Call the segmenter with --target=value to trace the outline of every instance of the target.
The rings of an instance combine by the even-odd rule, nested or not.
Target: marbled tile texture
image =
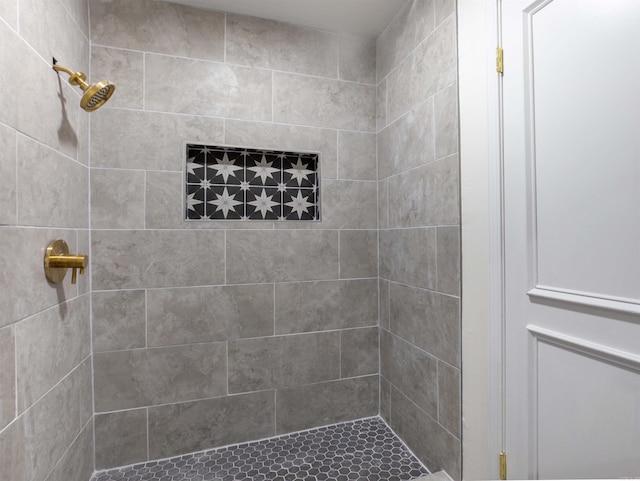
[[[70,272],[58,286],[49,283],[43,273],[43,254],[50,241],[64,238],[73,253],[89,254],[89,173],[87,153],[89,142],[89,116],[79,108],[80,90],[68,84],[66,74],[58,74],[51,69],[51,58],[54,54],[64,65],[90,74],[88,0],[2,0],[0,4],[0,63],[17,68],[0,68],[0,243],[6,252],[0,260],[0,480],[28,480],[37,481],[88,480],[92,474],[94,449],[92,392],[89,270],[72,286]]]
[[[460,355],[460,284],[458,127],[455,36],[456,32],[455,2],[436,0],[410,0],[377,40],[377,115],[379,262],[380,281],[379,302],[381,379],[380,404],[381,415],[431,470],[443,469],[455,479],[459,479],[461,470]]]
[[[0,238],[13,255],[0,258],[0,272],[5,273],[0,289],[0,479],[88,480],[94,452],[99,469],[249,441],[381,413],[425,464],[460,479],[460,273],[456,28],[455,0],[410,0],[377,40],[367,39],[150,0],[8,0],[0,2],[0,62],[17,66],[30,83],[16,82],[10,69],[0,70]],[[298,201],[298,222],[277,222],[263,207],[277,198],[260,176],[265,191],[253,196],[255,222],[185,220],[186,144],[229,146],[284,152],[318,152],[319,221],[305,220],[302,195]],[[91,255],[91,266],[77,284],[49,285],[42,275],[42,249],[55,238],[65,238],[73,250]],[[117,83],[116,97],[90,116],[78,107],[79,91],[50,69],[52,53],[62,64]],[[223,190],[215,201],[229,214],[230,199]]]
[[[225,14],[154,1],[90,0],[92,76],[111,77],[118,85],[117,97],[91,116],[90,174],[92,280],[96,461],[99,470],[375,415],[379,412],[377,156],[376,129],[376,41],[239,15]],[[11,132],[0,131],[3,150],[22,142]],[[12,174],[11,158],[1,168]]]

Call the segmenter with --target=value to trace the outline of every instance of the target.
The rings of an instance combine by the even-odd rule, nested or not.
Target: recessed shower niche
[[[261,220],[284,221],[295,220],[316,221],[320,220],[319,187],[319,153],[266,150],[236,147],[186,144],[186,165],[185,220]]]

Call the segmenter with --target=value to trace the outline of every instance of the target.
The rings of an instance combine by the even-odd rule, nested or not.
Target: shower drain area
[[[195,481],[286,480],[389,481],[408,480],[427,475],[429,472],[379,417],[347,422],[273,438],[210,450],[159,461],[153,461],[95,473],[91,481]]]

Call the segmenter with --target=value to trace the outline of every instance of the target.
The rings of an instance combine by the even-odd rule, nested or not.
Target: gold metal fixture
[[[501,452],[499,456],[500,468],[500,480],[506,480],[507,478],[507,456],[505,452]]]
[[[68,268],[72,268],[72,278],[71,283],[76,285],[77,279],[77,269],[80,274],[84,274],[84,270],[88,264],[88,255],[70,255],[67,243],[63,240],[54,240],[47,247],[44,258],[44,268],[47,279],[52,283],[56,284],[62,282],[67,272]]]
[[[496,52],[496,69],[497,73],[503,74],[504,72],[504,53],[502,48],[501,47],[497,47]]]
[[[62,71],[66,73],[70,76],[69,81],[70,85],[79,86],[85,92],[79,104],[85,111],[90,112],[96,110],[109,100],[115,90],[115,85],[106,79],[93,84],[86,83],[87,76],[82,72],[75,72],[70,69],[56,64],[57,60],[53,57],[53,69],[58,72]]]

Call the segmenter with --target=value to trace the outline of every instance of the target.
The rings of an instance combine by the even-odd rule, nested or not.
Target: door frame
[[[495,70],[496,47],[500,44],[500,0],[458,0],[458,44],[460,135],[462,271],[462,342],[463,479],[499,479],[499,453],[505,450],[505,402],[503,353],[504,349],[504,257],[503,198],[501,77]]]

